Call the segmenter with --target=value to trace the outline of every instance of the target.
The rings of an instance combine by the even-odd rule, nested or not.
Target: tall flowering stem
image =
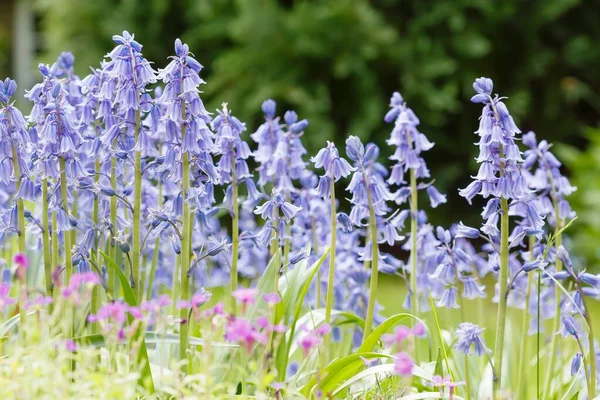
[[[141,258],[141,228],[142,186],[142,175],[141,150],[136,148],[134,156],[134,189],[133,218],[132,237],[133,241],[132,246],[132,262],[133,282],[137,287],[135,291],[139,302],[141,299],[143,289],[140,284]],[[140,122],[140,109],[138,108],[135,114],[135,120],[134,137],[136,144],[139,140],[141,120]]]
[[[500,266],[498,278],[500,299],[499,299],[495,345],[495,350],[494,355],[495,359],[494,363],[498,376],[497,380],[494,383],[495,398],[497,398],[497,393],[501,385],[502,368],[503,352],[506,322],[507,300],[505,294],[507,290],[509,251],[509,245],[508,241],[509,233],[509,225],[508,202],[506,198],[501,197],[500,244]]]
[[[417,182],[414,169],[410,169],[410,183],[411,193],[410,197],[411,219],[411,244],[410,261],[411,269],[410,282],[411,304],[411,311],[414,316],[418,316],[419,312],[417,290],[417,231],[418,223],[417,219],[418,207],[418,199]]]
[[[485,198],[492,196],[482,214],[487,220],[480,230],[488,236],[500,258],[498,276],[498,307],[494,362],[497,378],[494,382],[494,398],[497,399],[502,380],[502,367],[507,310],[507,286],[509,275],[509,207],[514,206],[516,211],[525,210],[527,225],[525,230],[540,230],[543,226],[543,220],[535,207],[528,203],[531,192],[526,183],[521,167],[523,160],[519,149],[515,142],[515,135],[520,133],[500,96],[492,97],[493,83],[489,78],[478,78],[473,85],[476,94],[472,97],[471,102],[484,104],[477,133],[480,137],[479,145],[480,153],[476,160],[480,163],[480,168],[472,183],[459,193],[470,202],[473,197],[480,195]],[[500,220],[500,229],[496,226]],[[509,200],[513,201],[510,205]]]
[[[337,229],[337,220],[335,190],[335,182],[341,178],[346,177],[354,170],[346,160],[340,157],[338,151],[332,142],[328,142],[327,147],[321,150],[312,160],[317,168],[325,168],[325,175],[320,178],[319,183],[316,189],[317,194],[325,200],[329,197],[330,203],[330,223],[331,227],[330,242],[329,267],[327,286],[325,318],[325,324],[330,325],[333,306],[334,296],[335,265],[336,259]],[[324,339],[325,345],[322,354],[322,360],[325,360],[326,354],[326,350],[329,346],[330,334],[326,333]]]
[[[239,185],[241,181],[245,181],[251,199],[254,184],[246,162],[251,153],[248,144],[239,137],[246,128],[244,124],[231,114],[225,102],[211,124],[216,133],[215,145],[222,157],[217,165],[217,170],[220,176],[220,182],[229,185],[226,191],[227,195],[227,203],[232,220],[231,245],[232,250],[229,289],[230,301],[232,314],[236,316],[236,300],[233,294],[238,288],[239,236],[240,210],[239,203]]]
[[[417,129],[421,122],[414,112],[408,107],[400,93],[394,92],[390,100],[390,109],[383,119],[388,123],[394,122],[394,126],[387,144],[397,147],[390,159],[396,162],[392,168],[388,183],[401,186],[396,202],[400,204],[407,200],[407,194],[410,198],[411,228],[410,253],[410,306],[412,314],[417,316],[419,312],[419,303],[417,282],[419,281],[418,260],[419,249],[417,248],[418,226],[418,190],[425,188],[429,197],[432,209],[446,202],[446,196],[441,194],[431,183],[422,186],[418,185],[418,179],[430,178],[430,173],[422,156],[423,152],[430,150],[435,145],[422,133]],[[409,188],[405,187],[404,174],[409,170]]]
[[[231,178],[232,194],[232,252],[230,278],[230,296],[232,314],[236,316],[236,300],[233,296],[233,293],[237,290],[238,282],[238,268],[237,268],[239,257],[239,204],[238,193],[239,191],[235,161],[233,157],[231,162],[232,166]]]
[[[190,186],[190,174],[189,153],[185,151],[182,155],[182,185],[183,207],[182,249],[181,256],[180,295],[182,300],[187,300],[189,296],[189,283],[190,278],[186,275],[190,267],[191,247],[191,227],[192,223],[190,213],[190,209],[187,197]],[[188,331],[189,327],[187,321],[187,310],[182,309],[180,316],[182,320],[180,331],[180,360],[186,359],[189,337]],[[181,124],[181,130],[182,140],[185,140],[186,130],[185,125]],[[182,112],[185,112],[185,108],[182,107]]]
[[[369,297],[365,322],[365,327],[363,335],[363,342],[368,336],[372,332],[376,292],[377,294],[378,278],[378,267],[379,251],[377,239],[377,232],[376,219],[372,196],[367,183],[367,191],[369,207],[369,229],[371,237],[370,240],[372,248],[372,252],[371,275],[369,291]]]
[[[522,329],[521,343],[519,348],[521,353],[517,375],[518,379],[517,386],[518,394],[523,396],[523,389],[525,389],[525,397],[527,394],[527,385],[522,386],[524,376],[523,372],[525,369],[525,365],[528,353],[528,349],[527,342],[529,326],[529,312],[532,278],[532,274],[528,274],[527,279],[527,285],[525,293],[525,305],[523,311],[523,316],[521,325]],[[536,236],[532,235],[529,238],[529,261],[531,262],[535,260],[534,251],[536,240]]]
[[[17,199],[18,226],[18,242],[19,252],[25,254],[26,249],[25,238],[25,226],[24,207],[24,203],[22,198]],[[12,150],[13,169],[16,180],[15,183],[17,194],[21,188],[21,175],[19,161],[19,157],[17,149],[13,143]],[[10,122],[10,116],[9,119]]]
[[[48,198],[48,180],[46,177],[42,179],[42,226],[43,230],[42,237],[45,282],[46,290],[46,295],[50,296],[52,292],[52,260],[51,253],[50,234],[51,236],[49,218],[50,218]]]

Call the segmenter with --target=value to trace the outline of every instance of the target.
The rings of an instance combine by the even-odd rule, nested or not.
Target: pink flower
[[[258,290],[255,288],[240,288],[233,292],[233,296],[244,305],[250,304],[254,304],[255,303],[256,295],[258,294]]]
[[[72,352],[76,352],[77,350],[77,344],[71,339],[67,339],[65,342],[65,346],[67,351]]]
[[[24,253],[18,253],[14,256],[13,260],[17,267],[20,268],[27,269],[29,265],[29,261],[27,257]]]
[[[454,383],[450,375],[443,377],[439,375],[435,375],[432,379],[433,385],[437,387],[447,387],[451,389],[452,389],[457,386],[462,385],[466,382],[461,381]]]
[[[425,336],[426,332],[425,327],[422,323],[419,322],[412,328],[412,332],[414,336],[421,338]]]
[[[414,363],[412,359],[406,352],[401,352],[395,355],[395,365],[394,370],[398,375],[403,376],[411,376]]]
[[[308,357],[311,351],[322,343],[322,338],[316,335],[313,331],[299,340],[298,343],[302,349],[305,357]]]
[[[143,319],[143,315],[139,307],[130,307],[128,311],[134,319],[140,320]]]
[[[264,329],[268,329],[270,328],[270,324],[269,320],[265,317],[263,316],[261,316],[257,318],[256,322],[258,326]]]
[[[190,308],[197,308],[201,306],[210,300],[211,296],[210,292],[200,291],[202,292],[195,293],[189,301],[185,300],[180,300],[177,304],[177,309]]]
[[[225,339],[231,342],[237,342],[244,346],[247,352],[250,353],[254,344],[259,343],[263,344],[267,343],[267,336],[257,331],[253,325],[248,320],[240,318],[230,320],[226,327]]]
[[[263,295],[264,300],[270,305],[273,305],[279,303],[281,300],[281,298],[279,294],[275,292],[276,293],[272,293]]]
[[[387,334],[382,336],[383,342],[388,346],[401,345],[404,340],[412,336],[413,334],[412,330],[405,326],[398,326],[393,334]]]
[[[9,297],[10,291],[10,285],[6,283],[2,282],[1,284],[0,282],[0,308],[9,305],[16,303],[16,299]]]
[[[320,335],[325,335],[331,332],[331,326],[328,324],[322,324],[322,325],[318,327],[315,331]]]
[[[29,309],[35,307],[40,307],[53,303],[53,298],[49,296],[46,296],[40,295],[34,299],[31,299],[27,301],[24,305],[24,309]]]

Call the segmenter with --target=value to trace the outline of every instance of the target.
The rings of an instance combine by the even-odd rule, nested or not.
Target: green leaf
[[[159,333],[152,331],[146,331],[144,334],[146,344],[168,344],[179,345],[179,335],[172,333]],[[90,344],[96,346],[103,346],[105,342],[103,334],[91,334],[89,335],[85,335],[74,338],[75,341]],[[211,346],[226,348],[238,348],[239,346],[235,344],[216,342],[211,342]],[[195,337],[189,337],[189,344],[196,346],[203,346],[205,343],[203,339]],[[124,343],[129,342],[126,339]]]
[[[307,311],[302,317],[297,320],[296,326],[306,326],[310,329],[314,329],[324,323],[325,319],[325,308],[321,308]],[[364,319],[359,317],[352,313],[336,310],[332,310],[332,316],[335,320],[332,324],[334,327],[349,324],[355,324],[361,327],[364,327]],[[298,343],[302,338],[311,332],[305,331],[293,332],[289,331],[286,336],[286,340],[290,340],[292,334],[294,335],[290,347],[289,353],[290,357],[298,350]]]
[[[429,331],[424,321],[417,317],[411,314],[407,313],[400,313],[391,317],[386,320],[381,324],[366,338],[356,352],[367,352],[371,351],[380,340],[382,335],[388,332],[391,328],[395,326],[404,320],[409,319],[413,319],[423,324],[429,333]]]
[[[284,379],[289,359],[292,353],[291,351],[292,345],[295,341],[294,336],[297,324],[302,308],[306,296],[310,287],[312,281],[317,272],[329,253],[329,248],[324,253],[312,266],[303,282],[304,282],[295,301],[295,307],[294,316],[289,328],[288,335],[280,345],[278,351],[276,361],[280,381]]]
[[[404,396],[399,398],[398,400],[411,400],[432,399],[449,399],[449,394],[441,394],[438,392],[423,392],[421,393],[415,393]],[[453,395],[452,399],[457,400],[464,400],[461,396]]]
[[[155,389],[150,366],[145,339],[142,337],[142,332],[138,328],[132,337],[132,341],[140,340],[140,346],[137,358],[137,364],[142,366],[139,382],[143,386],[151,393],[155,393]],[[107,264],[107,266],[114,269],[120,282],[127,305],[134,307],[139,305],[126,277],[114,261],[108,255],[101,251],[99,252]],[[133,323],[133,317],[128,313],[127,315],[129,324]]]
[[[394,364],[384,364],[382,365],[377,365],[369,368],[355,375],[347,380],[333,391],[331,395],[334,397],[339,394],[344,390],[352,385],[357,382],[363,379],[372,375],[387,374],[394,372]],[[375,381],[371,383],[374,385],[377,383]]]
[[[444,376],[443,372],[442,357],[442,351],[440,347],[438,350],[438,356],[437,356],[435,368],[434,375],[443,376]]]
[[[354,376],[365,366],[364,359],[382,358],[391,359],[394,357],[386,354],[371,352],[357,352],[357,353],[332,361],[321,373],[322,378],[319,387],[323,391],[326,396],[346,381]],[[311,393],[317,384],[317,378],[313,377],[302,389],[302,394],[309,399]]]
[[[20,324],[20,313],[18,313],[6,321],[1,325],[0,326],[0,336],[4,337],[5,336],[14,328]],[[35,314],[37,312],[34,310],[28,310],[26,314],[27,316]]]
[[[278,273],[281,267],[281,249],[278,249],[275,254],[271,259],[262,275],[258,281],[256,288],[258,292],[255,304],[247,311],[246,316],[248,319],[252,320],[257,313],[259,309],[265,309],[266,305],[262,295],[274,292],[273,288],[276,272]]]

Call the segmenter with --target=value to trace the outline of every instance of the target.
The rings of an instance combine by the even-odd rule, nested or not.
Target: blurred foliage
[[[571,173],[571,181],[578,189],[570,198],[571,204],[578,214],[578,219],[568,233],[571,239],[569,246],[574,249],[572,253],[583,263],[580,268],[593,268],[596,273],[600,268],[600,129],[590,129],[585,130],[584,136],[590,142],[585,152],[572,146],[560,145],[557,150],[557,154],[567,165]]]
[[[467,203],[457,196],[456,188],[466,186],[470,172],[475,173],[473,141],[480,107],[469,103],[474,78],[484,75],[494,79],[498,92],[510,97],[508,105],[523,131],[532,129],[551,141],[566,141],[581,148],[584,142],[580,136],[583,126],[596,124],[600,107],[593,93],[600,85],[597,66],[600,62],[600,0],[554,0],[534,1],[512,0],[439,0],[435,1],[367,0],[276,1],[272,0],[37,0],[46,50],[43,60],[49,62],[62,50],[69,49],[76,54],[79,74],[84,74],[88,65],[97,65],[103,54],[111,48],[111,36],[127,28],[144,46],[144,54],[159,67],[164,66],[173,50],[173,39],[181,37],[206,67],[203,77],[207,80],[205,98],[211,110],[224,101],[253,129],[260,120],[260,103],[270,97],[278,101],[280,108],[294,108],[311,122],[305,142],[310,154],[333,137],[339,144],[349,132],[383,145],[391,129],[382,122],[391,92],[400,91],[422,121],[422,130],[437,144],[427,161],[440,188],[448,193],[453,213],[438,211],[436,222],[445,223],[462,219],[466,222],[479,223],[479,213],[468,212]],[[381,153],[390,154],[384,145]]]

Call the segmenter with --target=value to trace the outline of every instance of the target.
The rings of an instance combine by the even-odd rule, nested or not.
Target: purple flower
[[[468,322],[460,323],[456,334],[458,341],[454,347],[466,355],[476,354],[481,357],[484,354],[491,354],[491,350],[487,348],[482,337],[483,329],[479,328],[479,326]]]
[[[281,298],[279,294],[277,293],[269,293],[263,295],[264,300],[268,303],[266,304],[274,305],[280,302],[281,300]]]
[[[224,336],[227,341],[241,343],[249,354],[256,343],[266,344],[268,339],[266,335],[257,331],[256,329],[247,319],[235,318],[228,322]]]
[[[315,333],[310,333],[301,338],[298,342],[299,345],[302,349],[305,357],[309,356],[311,351],[322,343],[323,339]]]
[[[405,352],[401,352],[395,355],[394,370],[395,373],[401,376],[407,377],[412,376],[412,369],[413,371],[414,362],[410,356]]]
[[[255,303],[257,294],[258,294],[258,290],[255,288],[240,288],[233,292],[233,296],[244,305],[253,304]]]
[[[0,309],[1,309],[8,305],[12,305],[12,304],[16,303],[16,299],[9,297],[10,291],[10,286],[8,283],[2,282],[0,284]]]

